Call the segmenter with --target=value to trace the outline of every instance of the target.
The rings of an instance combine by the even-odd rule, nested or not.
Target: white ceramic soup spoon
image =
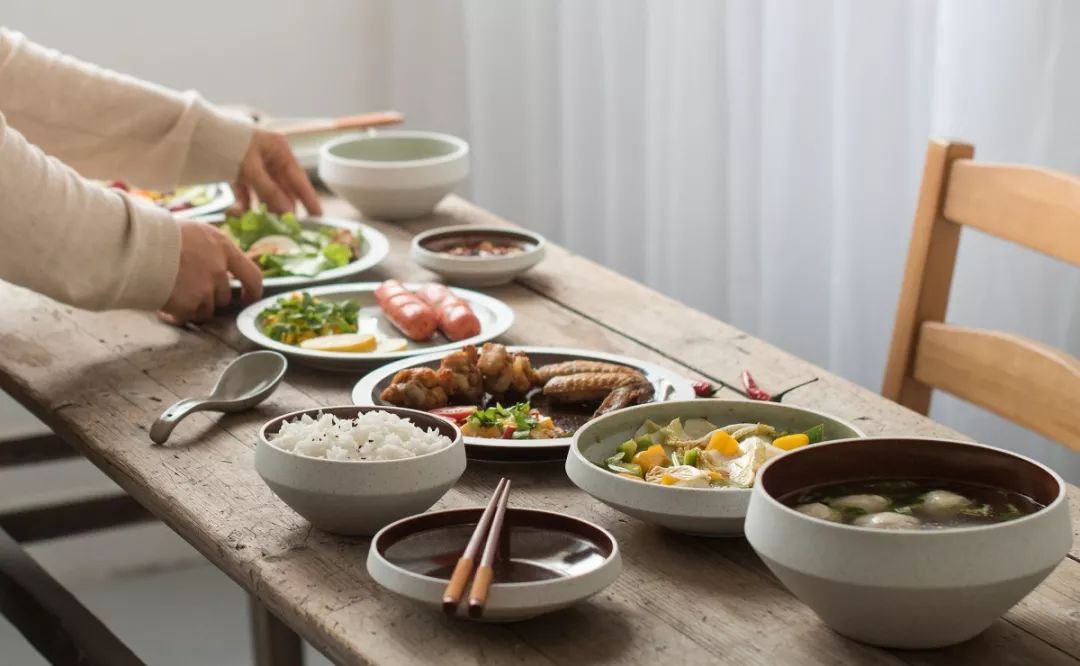
[[[287,362],[284,356],[274,351],[259,350],[245,354],[237,358],[226,367],[209,396],[202,398],[189,398],[181,400],[167,408],[151,427],[149,434],[154,444],[163,444],[180,421],[193,412],[206,410],[225,412],[233,412],[246,410],[263,401],[274,392],[287,370]]]

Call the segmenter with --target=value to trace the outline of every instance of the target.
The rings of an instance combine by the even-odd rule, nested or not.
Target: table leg
[[[255,597],[249,596],[249,604],[254,652],[254,662],[256,666],[303,666],[302,640],[295,632],[280,620]]]

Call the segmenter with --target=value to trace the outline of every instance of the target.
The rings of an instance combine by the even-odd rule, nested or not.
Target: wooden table
[[[296,409],[347,403],[355,375],[318,372],[296,365],[271,400],[240,416],[194,415],[178,428],[168,447],[151,447],[146,429],[164,407],[181,397],[206,393],[221,369],[245,347],[230,317],[221,317],[198,330],[171,328],[142,313],[82,313],[22,289],[0,285],[0,385],[303,637],[336,661],[347,663],[642,663],[951,664],[955,663],[1080,664],[1080,542],[1047,581],[979,638],[948,650],[914,652],[884,651],[849,641],[826,629],[813,613],[788,594],[741,539],[705,539],[682,536],[640,523],[593,500],[569,484],[560,465],[504,466],[471,462],[461,481],[436,506],[443,508],[482,504],[501,474],[513,479],[515,505],[563,511],[595,522],[614,532],[623,550],[625,571],[610,589],[573,609],[514,625],[481,625],[454,621],[393,596],[373,583],[364,569],[368,540],[336,537],[313,529],[272,495],[253,470],[256,428],[271,416]],[[557,246],[550,246],[546,261],[515,283],[488,291],[512,306],[517,316],[506,342],[580,347],[628,354],[669,366],[691,376],[738,385],[738,372],[751,367],[762,386],[776,390],[816,376],[821,380],[789,395],[784,401],[827,411],[855,422],[868,433],[960,437],[957,433]],[[446,222],[502,223],[496,217],[458,198],[449,198],[432,219],[403,224],[375,224],[391,238],[392,256],[367,278],[431,278],[406,257],[413,234]],[[278,631],[280,663],[293,653],[288,633]],[[354,216],[342,202],[327,200],[327,215]],[[1080,526],[1080,492],[1071,488],[1074,525]],[[262,624],[276,626],[272,616],[261,615]]]

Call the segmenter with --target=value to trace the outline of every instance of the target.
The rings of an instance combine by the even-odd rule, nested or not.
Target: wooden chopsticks
[[[332,131],[356,129],[361,129],[398,124],[404,121],[404,115],[397,111],[380,111],[360,114],[322,121],[315,121],[284,127],[278,130],[282,135],[291,136]]]
[[[477,554],[483,544],[483,551],[469,595],[469,616],[480,617],[487,600],[494,577],[494,562],[503,528],[509,493],[510,480],[503,478],[496,487],[495,492],[481,516],[462,555],[456,565],[443,597],[443,611],[450,615],[455,615],[469,579],[472,575]]]

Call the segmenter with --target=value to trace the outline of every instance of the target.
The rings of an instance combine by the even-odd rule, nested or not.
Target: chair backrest
[[[973,161],[973,145],[932,139],[929,145],[883,387],[882,395],[926,415],[933,387],[945,390],[1080,452],[1080,359],[1046,345],[1004,332],[966,328],[944,322],[961,228],[966,225],[1080,267],[1080,178],[1032,166],[979,163]]]

